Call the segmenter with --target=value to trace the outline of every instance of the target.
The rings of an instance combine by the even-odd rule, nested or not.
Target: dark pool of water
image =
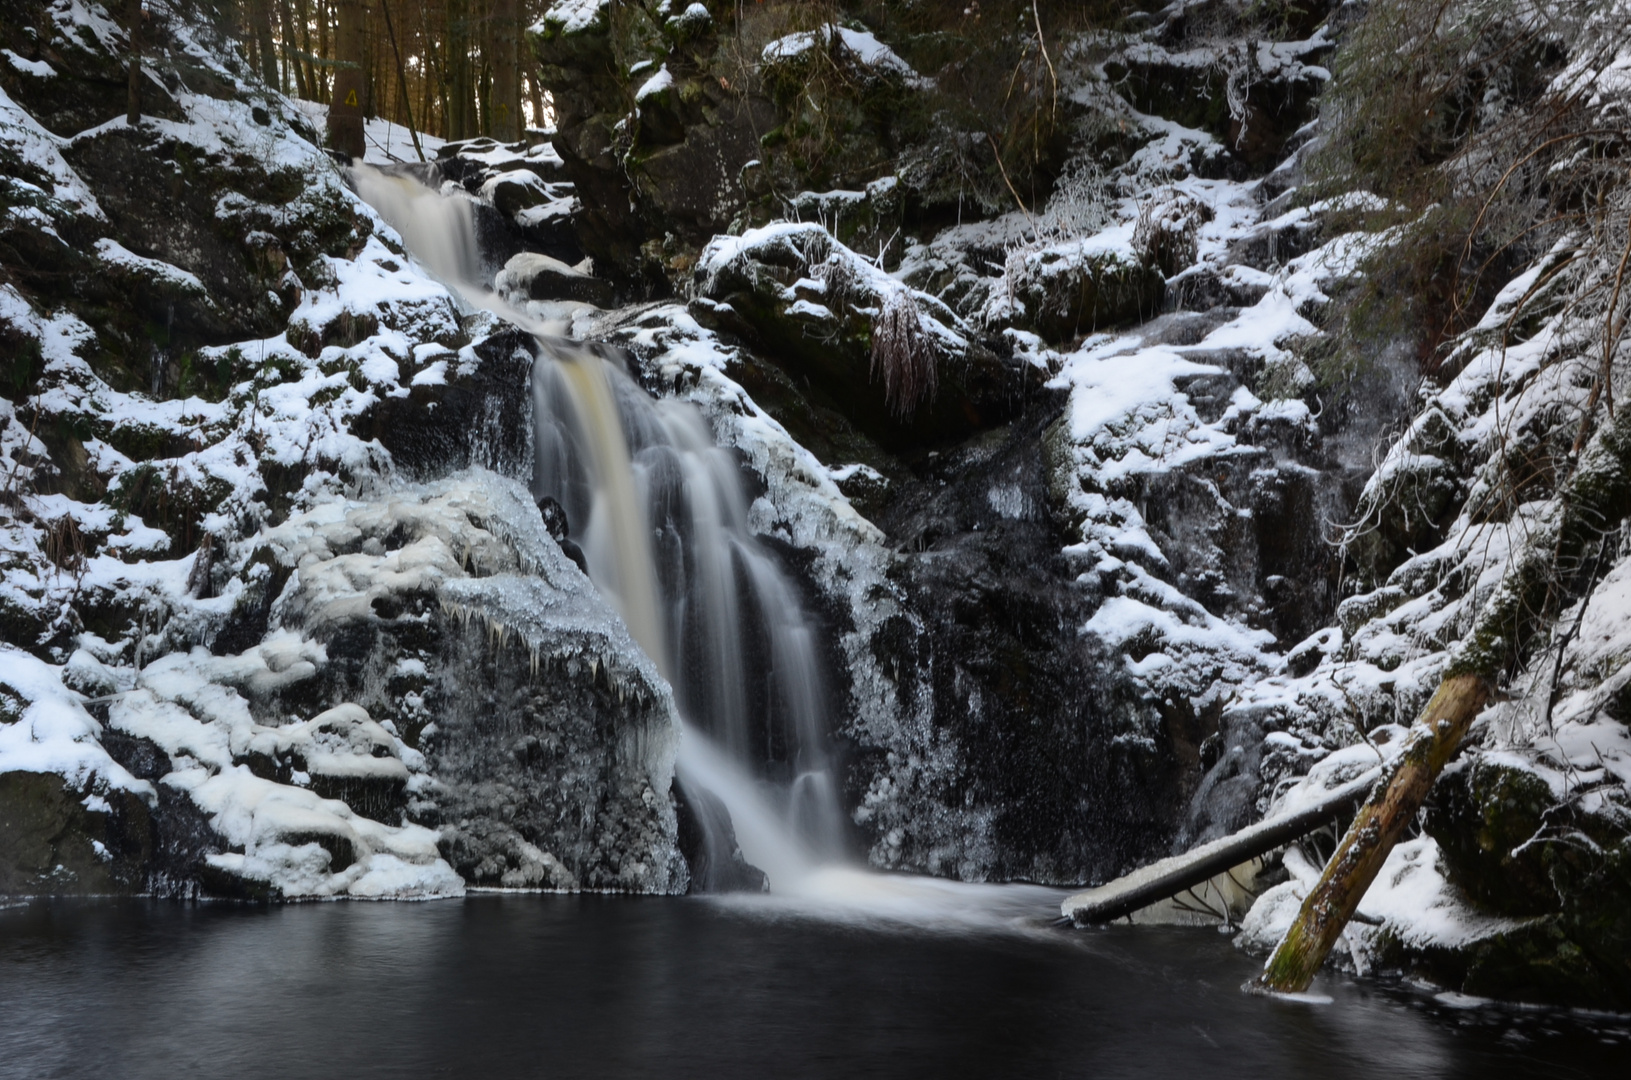
[[[557,1077],[1474,1077],[1631,1076],[1631,1019],[1538,1011],[1450,1008],[1424,994],[1340,980],[1321,983],[1330,1005],[1261,1000],[1239,992],[1255,965],[1214,931],[1128,927],[1091,933],[1069,931],[925,933],[826,922],[694,900],[479,895],[464,901],[417,904],[319,904],[268,908],[136,902],[37,903],[0,911],[0,1077],[172,1078]]]

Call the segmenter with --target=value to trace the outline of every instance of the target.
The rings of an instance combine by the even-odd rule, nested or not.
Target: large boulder
[[[95,636],[62,668],[6,649],[0,696],[0,893],[145,892],[269,898],[456,896],[467,883],[667,893],[687,886],[671,789],[679,723],[670,690],[590,582],[554,543],[524,487],[478,469],[429,486],[399,485],[370,501],[332,502],[266,531],[219,560],[217,598],[182,612],[134,654]],[[215,651],[186,639],[214,636]]]
[[[1605,786],[1594,793],[1559,792],[1545,776],[1546,769],[1525,768],[1492,755],[1475,757],[1447,770],[1436,785],[1423,825],[1438,843],[1449,875],[1482,909],[1532,920],[1528,926],[1460,956],[1432,958],[1461,975],[1461,989],[1474,995],[1599,1006],[1611,1000],[1622,1008],[1631,1006],[1631,810],[1623,804],[1623,789]]]
[[[706,249],[698,266],[692,313],[704,325],[746,336],[768,357],[877,444],[891,451],[924,451],[1007,421],[1040,393],[1046,374],[1027,362],[998,354],[940,301],[903,286],[837,242],[820,225],[783,223],[716,240]]]
[[[529,300],[572,300],[604,307],[613,303],[613,293],[609,284],[577,268],[543,254],[523,252],[511,258],[496,278],[496,290],[511,301],[523,304]]]

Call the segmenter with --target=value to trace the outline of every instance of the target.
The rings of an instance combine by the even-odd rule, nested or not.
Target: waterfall
[[[412,255],[467,304],[494,312],[534,334],[539,346],[531,377],[534,412],[534,496],[559,504],[569,533],[581,546],[589,575],[673,688],[684,721],[678,776],[686,791],[724,804],[745,859],[765,872],[775,891],[796,890],[822,868],[842,860],[846,828],[826,747],[827,725],[815,634],[788,578],[748,528],[748,504],[736,460],[714,442],[700,414],[688,403],[650,397],[613,358],[557,335],[474,280],[479,262],[471,203],[458,195],[445,197],[409,179],[358,165],[351,174],[359,194],[399,232]],[[725,866],[732,857],[727,832],[712,814],[699,812],[710,866]]]

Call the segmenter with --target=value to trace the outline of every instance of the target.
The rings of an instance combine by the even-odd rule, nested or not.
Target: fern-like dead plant
[[[937,397],[938,387],[937,355],[916,300],[910,289],[898,288],[890,291],[883,299],[872,327],[871,380],[883,382],[886,402],[892,414],[904,421],[909,421],[923,402]]]

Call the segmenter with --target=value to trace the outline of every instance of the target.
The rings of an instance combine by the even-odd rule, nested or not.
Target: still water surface
[[[913,930],[886,921],[824,917],[770,902],[478,894],[460,902],[253,906],[143,902],[42,902],[0,910],[0,1078],[275,1078],[872,1077],[1516,1077],[1631,1076],[1631,1019],[1538,1011],[1453,1008],[1424,993],[1330,978],[1315,987],[1333,1000],[1318,1006],[1252,998],[1238,990],[1256,966],[1213,930],[1128,927],[1081,933],[1011,917]]]

